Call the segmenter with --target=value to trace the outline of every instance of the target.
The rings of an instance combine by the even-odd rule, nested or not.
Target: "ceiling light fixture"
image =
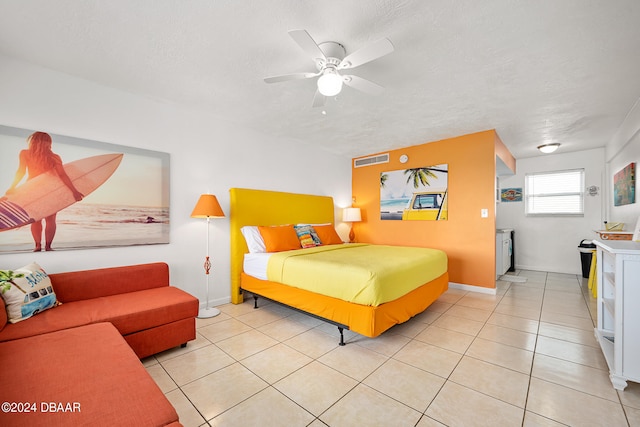
[[[552,153],[556,151],[560,146],[562,144],[558,143],[552,143],[548,144],[544,144],[537,147],[540,152],[547,154]]]
[[[329,67],[324,70],[323,74],[317,81],[318,90],[322,95],[327,96],[333,96],[337,95],[341,91],[343,83],[343,79],[337,72],[335,68]]]

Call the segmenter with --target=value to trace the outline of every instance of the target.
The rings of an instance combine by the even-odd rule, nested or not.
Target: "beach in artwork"
[[[83,249],[95,247],[107,247],[169,243],[169,212],[168,208],[77,203],[59,212],[57,216],[57,231],[53,246],[53,250]],[[0,232],[0,253],[30,252],[34,249],[29,225],[17,229]]]
[[[401,197],[397,198],[392,198],[381,200],[380,207],[381,219],[385,220],[386,219],[402,219],[403,210],[407,208],[407,204],[410,202],[411,198],[409,197]]]

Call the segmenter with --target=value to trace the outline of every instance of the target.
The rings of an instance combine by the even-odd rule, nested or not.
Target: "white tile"
[[[278,341],[257,330],[251,330],[217,342],[216,345],[225,352],[234,358],[239,361],[275,345],[278,344]]]
[[[448,377],[463,355],[458,353],[414,340],[408,344],[393,357],[395,359],[444,378]]]
[[[320,416],[320,420],[332,427],[360,427],[364,426],[373,427],[404,426],[414,426],[421,417],[421,413],[365,385],[361,384],[339,401]]]
[[[384,363],[389,357],[357,345],[349,344],[345,346],[340,346],[329,352],[317,359],[320,362],[356,380],[361,381]]]
[[[519,330],[524,332],[533,333],[537,333],[539,321],[535,320],[527,319],[520,317],[497,313],[494,312],[491,316],[487,321],[487,324],[492,324],[508,328]]]
[[[464,354],[472,342],[474,337],[469,335],[438,327],[434,325],[429,327],[415,337],[416,340],[431,344],[442,348]]]
[[[449,380],[466,387],[521,408],[525,408],[525,405],[529,382],[529,375],[521,373],[470,357],[464,356],[449,378]]]
[[[619,402],[618,396],[610,381],[608,371],[594,368],[581,364],[571,362],[541,354],[535,354],[532,372],[532,376],[538,378],[609,400]]]
[[[246,358],[242,362],[243,365],[268,383],[272,384],[313,361],[313,359],[284,344],[279,344]]]
[[[314,361],[274,384],[274,387],[287,396],[292,400],[316,416],[321,414],[334,404],[359,383],[357,381],[321,363]]]
[[[580,276],[521,270],[516,273],[527,278],[527,283],[496,281],[496,295],[477,294],[452,288],[426,310],[374,339],[345,330],[346,347],[339,347],[336,327],[261,298],[259,310],[253,310],[253,301],[219,306],[223,314],[211,319],[197,319],[197,338],[184,349],[174,348],[142,360],[144,366],[175,407],[184,426],[218,426],[277,425],[319,427],[404,425],[418,427],[494,425],[540,426],[585,425],[619,425],[640,426],[640,385],[631,381],[624,392],[612,388],[602,353],[592,333],[597,303]]]
[[[532,377],[527,405],[527,410],[542,416],[567,425],[576,426],[590,425],[597,426],[626,426],[626,419],[621,405],[617,403],[574,390],[570,388],[544,381]]]
[[[235,319],[231,317],[231,319],[226,320],[203,327],[197,331],[208,340],[213,343],[232,337],[252,329],[250,326]]]
[[[182,391],[206,420],[210,420],[260,391],[268,387],[267,383],[238,363],[229,366],[190,383],[182,387]]]
[[[449,381],[445,385],[424,414],[448,426],[456,427],[493,426],[521,426],[524,414],[523,409]]]
[[[608,370],[607,364],[601,349],[595,347],[583,345],[544,336],[539,336],[536,347],[536,353],[537,353],[580,364],[603,370]]]
[[[232,364],[236,362],[234,359],[214,345],[210,345],[168,360],[161,364],[174,381],[181,386]]]
[[[311,329],[285,341],[285,344],[306,355],[313,358],[319,357],[337,347],[338,343],[335,338],[317,329]]]
[[[493,324],[486,324],[477,336],[480,338],[530,351],[534,351],[537,336],[534,334],[503,327]]]
[[[441,388],[445,381],[445,379],[404,363],[391,359],[366,378],[363,383],[378,391],[419,411],[424,412]]]
[[[165,394],[167,398],[174,407],[178,414],[180,423],[185,427],[197,427],[202,425],[205,421],[204,419],[179,388],[177,389]]]
[[[540,322],[539,335],[558,339],[568,341],[575,343],[599,348],[599,345],[595,338],[594,331],[592,330],[586,330],[574,328],[567,326],[560,325],[544,322]]]
[[[234,407],[211,420],[210,425],[214,427],[236,427],[259,426],[272,426],[305,427],[309,425],[315,418],[312,414],[302,408],[273,388],[270,387],[265,389]]]
[[[363,336],[359,336],[358,338],[352,339],[348,342],[358,345],[375,352],[389,357],[396,353],[410,341],[411,339],[395,331],[389,330],[375,338],[371,338]]]
[[[483,322],[463,318],[449,315],[446,313],[439,317],[433,324],[441,328],[447,329],[469,335],[474,336],[480,331],[484,324]]]
[[[167,373],[163,367],[159,364],[156,364],[145,368],[149,374],[154,380],[163,393],[166,393],[176,389],[177,385]]]
[[[477,338],[472,344],[466,354],[468,356],[510,369],[526,374],[530,373],[533,357],[533,352],[491,341]]]

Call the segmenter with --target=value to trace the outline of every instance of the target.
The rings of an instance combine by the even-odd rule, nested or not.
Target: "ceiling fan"
[[[357,67],[391,53],[394,49],[393,45],[388,39],[384,38],[347,55],[344,46],[339,43],[330,41],[317,44],[306,30],[290,30],[289,34],[293,39],[311,58],[315,63],[317,72],[298,73],[282,75],[264,78],[265,83],[274,83],[292,80],[318,77],[317,87],[312,106],[317,107],[324,105],[328,96],[336,96],[342,89],[343,83],[357,90],[374,95],[381,94],[384,88],[375,83],[355,75],[342,75],[340,71]]]

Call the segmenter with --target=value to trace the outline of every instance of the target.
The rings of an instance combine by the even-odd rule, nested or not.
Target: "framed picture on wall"
[[[635,203],[635,163],[631,163],[625,167],[614,175],[614,206],[620,206]]]
[[[448,220],[448,164],[441,164],[429,166],[384,172],[380,173],[380,220]]]
[[[0,171],[0,253],[96,248],[169,243],[169,154],[155,151],[53,134],[49,132],[0,126],[0,154],[4,166]]]
[[[503,202],[522,202],[522,188],[505,188],[501,190],[500,201]]]

